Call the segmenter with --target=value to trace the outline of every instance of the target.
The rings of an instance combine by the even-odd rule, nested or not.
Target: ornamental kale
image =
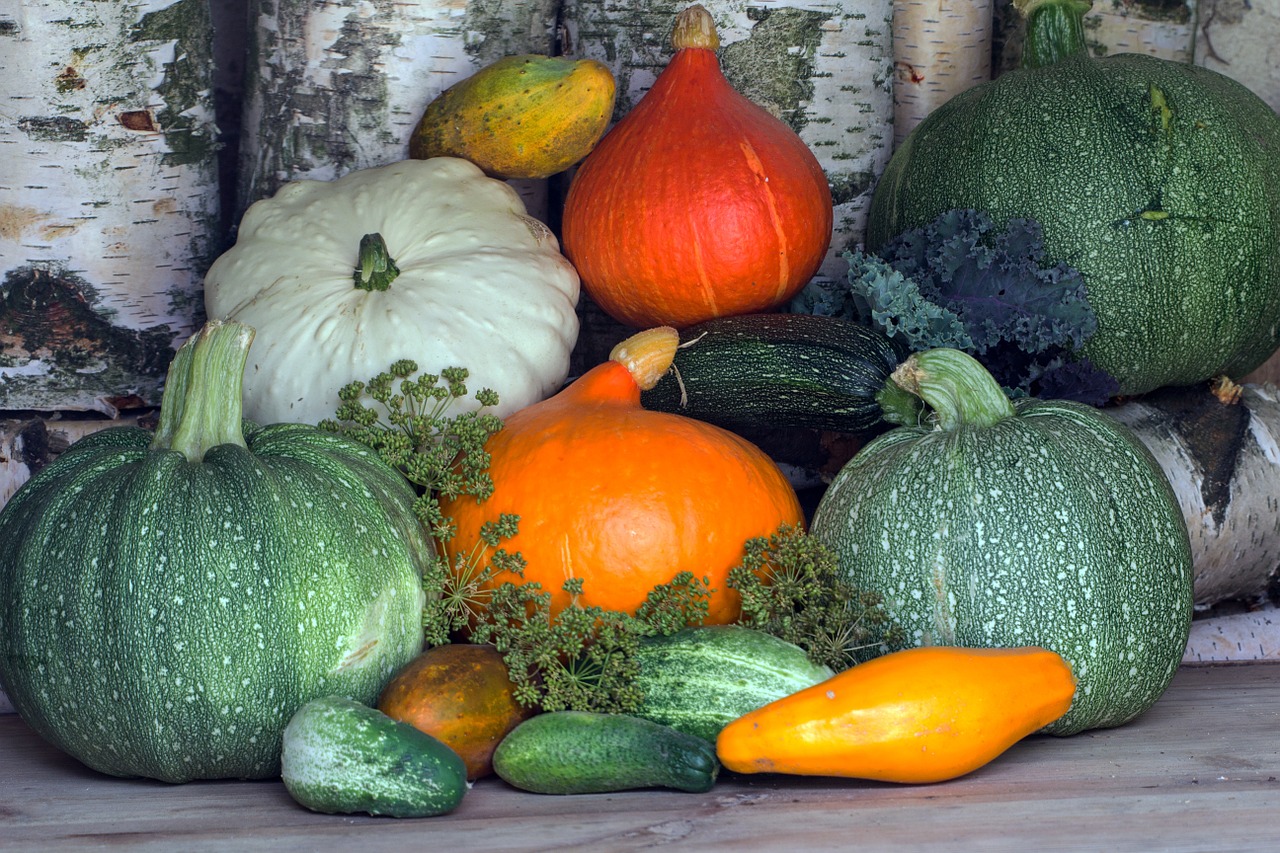
[[[1072,399],[1101,405],[1118,391],[1116,380],[1073,355],[1097,329],[1097,319],[1089,302],[1083,276],[1069,265],[1045,260],[1040,224],[1030,219],[1014,219],[1000,229],[985,212],[952,209],[925,226],[897,236],[874,255],[859,251],[845,254],[851,265],[847,285],[815,281],[791,304],[794,312],[841,317],[880,327],[915,350],[946,346],[974,354],[1012,393]]]

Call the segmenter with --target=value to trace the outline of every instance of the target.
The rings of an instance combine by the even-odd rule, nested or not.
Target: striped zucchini
[[[887,378],[905,356],[905,349],[878,331],[844,319],[800,314],[753,314],[713,319],[681,330],[681,344],[671,372],[642,396],[642,404],[648,409],[678,413],[732,429],[747,427],[802,427],[855,433],[873,431],[887,420],[897,422],[915,412],[915,404],[901,396]]]

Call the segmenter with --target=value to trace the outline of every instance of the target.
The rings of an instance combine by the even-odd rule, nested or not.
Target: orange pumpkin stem
[[[619,363],[626,367],[640,390],[651,390],[670,368],[679,345],[679,335],[675,327],[663,326],[639,332],[616,345],[610,353],[610,361]]]
[[[715,51],[720,47],[720,40],[710,13],[701,5],[695,4],[677,14],[672,36],[672,43],[676,50],[691,48],[697,48]]]

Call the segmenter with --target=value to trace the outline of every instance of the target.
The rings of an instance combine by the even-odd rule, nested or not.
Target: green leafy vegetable
[[[815,663],[824,664],[839,672],[858,662],[858,651],[869,646],[871,637],[899,637],[900,629],[890,623],[878,596],[861,591],[842,577],[834,551],[799,528],[783,526],[775,535],[748,540],[744,562],[730,571],[727,583],[742,596],[742,615],[738,623],[775,635],[804,649]]]
[[[1072,355],[1098,328],[1082,275],[1069,265],[1045,260],[1040,224],[1028,219],[1013,219],[1000,229],[987,214],[972,209],[946,211],[926,227],[906,231],[884,245],[877,256],[858,251],[846,255],[851,265],[847,284],[814,281],[791,304],[794,312],[841,317],[880,327],[916,351],[940,346],[961,349],[979,358],[1003,385],[1022,393],[1071,398],[1101,404],[1117,392],[1118,382]]]

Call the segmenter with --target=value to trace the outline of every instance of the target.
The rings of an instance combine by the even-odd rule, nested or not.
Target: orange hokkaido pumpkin
[[[677,330],[667,327],[640,333],[617,345],[608,361],[593,368],[555,396],[517,411],[486,444],[495,489],[483,503],[470,496],[442,502],[442,511],[456,522],[456,533],[447,546],[450,563],[481,546],[480,526],[504,513],[519,515],[519,534],[501,544],[507,551],[519,551],[527,562],[523,577],[553,594],[553,614],[571,601],[561,587],[567,578],[582,578],[581,605],[634,613],[653,588],[687,569],[713,586],[707,623],[728,623],[740,614],[740,598],[725,585],[729,570],[743,561],[746,540],[774,533],[781,524],[802,525],[803,516],[795,491],[776,464],[753,444],[721,428],[679,415],[644,410],[640,405],[640,389],[651,386],[669,367],[678,343]],[[522,579],[509,573],[498,573],[489,585]]]
[[[829,679],[752,711],[722,729],[717,740],[717,754],[726,769],[742,773],[766,772],[855,778],[904,783],[937,782],[961,776],[987,764],[1019,740],[1061,717],[1070,708],[1077,685],[1068,662],[1055,653],[1039,647],[999,648],[918,647],[883,655],[844,671]]]
[[[393,719],[410,725],[437,738],[455,751],[463,760],[470,781],[493,773],[492,757],[500,740],[517,725],[533,714],[514,699],[514,687],[503,659],[492,645],[447,644],[428,649],[400,670],[384,687],[377,701],[378,709]]]
[[[680,327],[721,316],[768,311],[788,301],[817,272],[831,241],[833,213],[829,183],[815,156],[791,128],[735,90],[722,75],[716,53],[719,41],[709,13],[696,4],[678,14],[672,39],[676,52],[652,87],[581,163],[566,199],[562,223],[563,248],[580,275],[584,289],[613,318],[636,329],[665,324]]]

